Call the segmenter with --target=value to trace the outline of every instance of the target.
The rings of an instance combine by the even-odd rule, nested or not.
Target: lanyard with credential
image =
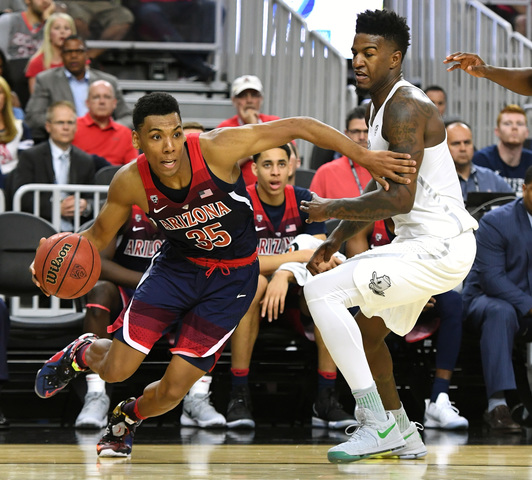
[[[351,169],[356,182],[359,190],[359,195],[362,195],[363,191],[363,189],[357,172],[352,161],[350,160]]]

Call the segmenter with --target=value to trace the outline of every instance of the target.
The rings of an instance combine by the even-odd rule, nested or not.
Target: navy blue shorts
[[[258,259],[249,265],[230,269],[228,274],[217,268],[207,277],[207,270],[172,254],[171,247],[167,243],[154,257],[151,264],[137,288],[129,304],[109,329],[109,333],[116,332],[115,337],[146,355],[158,340],[165,334],[172,339],[170,350],[173,354],[178,354],[191,363],[206,371],[213,368],[230,336],[250,306],[256,292],[259,273],[259,264]]]

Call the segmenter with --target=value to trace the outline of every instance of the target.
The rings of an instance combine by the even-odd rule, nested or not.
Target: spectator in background
[[[290,171],[288,179],[288,185],[295,185],[295,181],[297,170],[301,165],[301,160],[298,147],[294,140],[288,143],[288,147],[290,148],[291,153],[289,161],[290,165]]]
[[[307,312],[308,323],[312,326],[301,290],[297,285],[289,291],[289,282],[293,280],[291,270],[278,271],[279,267],[288,262],[307,263],[317,245],[288,251],[289,244],[300,234],[307,234],[317,240],[323,241],[326,236],[326,229],[323,222],[306,223],[307,215],[298,209],[301,199],[310,199],[311,195],[307,189],[287,185],[290,168],[289,160],[290,150],[286,144],[254,155],[253,169],[258,183],[246,187],[253,204],[255,229],[259,238],[259,252],[260,274],[258,288],[252,303],[231,338],[231,369],[232,389],[226,417],[228,428],[253,428],[255,424],[253,417],[248,381],[249,371],[254,344],[258,335],[261,316],[270,321],[277,320],[284,312],[290,297],[295,298],[297,317],[287,311],[287,319],[299,326],[301,331],[305,331],[303,318],[299,314],[299,307]],[[353,416],[346,413],[340,405],[335,391],[336,367],[323,343],[320,333],[312,328],[316,341],[318,353],[318,394],[314,402],[312,424],[319,427],[344,428],[355,421]],[[342,262],[335,256],[323,269],[332,268]]]
[[[28,81],[28,86],[30,94],[34,92],[35,79],[36,75],[41,72],[48,69],[63,66],[61,51],[65,39],[76,33],[76,29],[73,19],[67,13],[53,13],[46,21],[44,28],[43,42],[35,54],[30,59],[27,66],[25,74]]]
[[[205,130],[204,126],[200,123],[198,122],[191,121],[187,122],[184,122],[182,126],[183,131],[185,135],[191,133],[200,133],[205,132]]]
[[[526,172],[522,188],[523,193],[522,197],[488,212],[481,218],[479,228],[476,233],[477,251],[472,269],[465,281],[463,290],[464,308],[466,319],[479,333],[481,356],[488,403],[488,407],[484,414],[484,421],[494,430],[521,433],[520,425],[512,419],[506,397],[508,392],[517,390],[512,358],[515,341],[524,335],[532,324],[532,285],[530,279],[532,269],[531,256],[532,236],[532,166]]]
[[[9,336],[10,323],[9,312],[3,299],[0,298],[0,394],[1,392],[2,386],[9,378],[7,358],[7,344]],[[9,421],[5,416],[0,407],[0,430],[7,429],[10,425]]]
[[[269,121],[279,119],[279,117],[272,115],[268,115],[261,113],[261,108],[263,103],[264,97],[263,85],[258,77],[253,75],[244,75],[234,80],[231,87],[231,98],[237,112],[235,116],[225,120],[218,125],[218,128],[225,127],[234,127],[242,125],[263,123]],[[251,157],[239,160],[239,163],[246,185],[254,185],[257,179],[252,170],[253,158]]]
[[[442,118],[445,118],[446,109],[447,105],[447,97],[446,93],[442,87],[435,85],[431,85],[424,90],[425,93],[429,98],[436,106]]]
[[[83,117],[88,111],[87,101],[89,85],[97,80],[105,80],[113,86],[117,102],[113,116],[116,121],[131,128],[131,110],[126,104],[119,88],[116,77],[92,68],[87,68],[87,52],[85,44],[82,38],[73,34],[64,41],[62,49],[62,57],[64,66],[42,72],[36,76],[35,88],[26,108],[26,122],[31,129],[34,140],[41,141],[46,138],[45,122],[46,110],[54,102],[65,100],[72,102],[75,106],[77,117]]]
[[[23,12],[19,11],[0,15],[0,47],[5,53],[8,60],[21,58],[28,59],[35,53],[41,44],[43,39],[43,29],[44,23],[47,19],[55,10],[55,3],[50,0],[25,0],[26,8]]]
[[[12,87],[12,83],[11,76],[9,72],[9,66],[4,52],[0,48],[0,76],[4,77],[7,83]],[[20,101],[16,92],[11,89],[12,102],[15,118],[23,120],[25,115],[24,112],[20,106]]]
[[[351,198],[360,196],[372,177],[368,171],[356,163],[356,159],[351,159],[344,156],[321,165],[314,175],[310,186],[310,190],[323,198]],[[367,106],[359,106],[352,110],[348,115],[346,119],[346,127],[344,133],[352,140],[364,148],[368,148],[368,130],[365,119],[366,111]],[[349,258],[356,253],[350,246],[350,240],[346,244],[346,254]]]
[[[77,117],[77,130],[72,144],[84,151],[105,158],[111,165],[123,165],[138,157],[138,150],[133,147],[131,129],[114,121],[112,115],[116,108],[117,102],[112,84],[105,80],[97,80],[90,84],[86,104],[89,111],[82,117]]]
[[[165,0],[161,1],[143,0],[136,1],[135,15],[139,24],[139,33],[142,39],[150,41],[167,42],[192,42],[201,43],[214,42],[215,24],[215,3],[209,0]],[[186,69],[185,76],[192,80],[209,82],[213,80],[215,72],[213,66],[206,63],[204,55],[199,53],[189,53],[185,51],[173,51],[173,55]]]
[[[5,54],[10,64],[11,75],[10,84],[17,93],[20,99],[21,105],[24,109],[29,96],[29,91],[24,71],[29,58],[33,56],[42,43],[44,22],[56,9],[55,3],[51,0],[25,0],[26,9],[21,12],[6,13],[0,16],[0,48]]]
[[[92,156],[72,145],[72,141],[76,131],[76,115],[74,106],[70,102],[62,101],[53,104],[46,110],[46,129],[49,134],[49,140],[26,150],[20,152],[18,165],[14,172],[14,190],[29,183],[67,184],[83,184],[90,185],[94,184],[95,167]],[[61,202],[61,231],[73,231],[73,218],[78,213],[85,222],[90,219],[90,205],[85,198],[81,198],[79,204],[79,213],[75,211],[75,205],[74,196],[66,194]],[[40,196],[40,217],[52,221],[52,194],[44,191]],[[33,213],[33,194],[29,193],[22,198],[22,210]]]
[[[74,19],[79,34],[86,40],[117,41],[122,40],[129,31],[135,19],[131,11],[120,4],[120,1],[70,0],[65,0],[67,7],[67,11]],[[106,49],[96,48],[88,51],[88,57],[94,59],[103,53]],[[96,36],[92,33],[95,26],[99,32]]]
[[[122,310],[127,304],[150,262],[153,255],[160,247],[164,239],[163,234],[138,206],[133,206],[130,218],[119,231],[114,239],[105,249],[100,252],[102,263],[100,278],[93,289],[86,295],[86,313],[83,325],[83,332],[93,332],[101,338],[112,338],[107,332],[107,327],[112,324]],[[75,422],[75,427],[81,429],[101,429],[107,425],[107,416],[110,403],[110,399],[106,391],[106,383],[96,373],[89,373],[85,376],[87,388],[87,392],[84,396],[84,405]]]
[[[467,196],[469,192],[506,192],[510,194],[514,193],[513,190],[504,179],[491,169],[475,165],[472,162],[474,151],[472,131],[466,123],[459,121],[454,121],[446,125],[447,137],[447,141],[451,155],[453,159],[459,179],[464,201],[467,205]]]
[[[512,104],[504,107],[498,115],[495,134],[499,139],[498,143],[484,148],[475,152],[473,159],[473,164],[488,168],[498,173],[513,189],[517,196],[521,196],[523,191],[522,187],[526,171],[532,164],[532,151],[524,148],[524,144],[529,135],[526,112],[518,105]]]
[[[24,135],[24,129],[22,121],[15,118],[12,106],[12,100],[10,87],[3,77],[0,77],[0,188],[4,188],[4,182],[5,176],[14,170],[18,162],[18,150]]]

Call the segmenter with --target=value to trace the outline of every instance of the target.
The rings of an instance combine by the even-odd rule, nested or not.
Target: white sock
[[[402,433],[410,427],[410,421],[405,411],[402,402],[401,405],[399,409],[395,410],[390,410],[390,411],[394,416],[395,418],[400,431]]]
[[[196,382],[191,388],[189,391],[190,396],[191,395],[200,394],[204,395],[209,393],[210,387],[210,385],[212,381],[212,377],[207,375],[205,375],[197,381]]]
[[[98,374],[93,373],[86,375],[87,389],[87,393],[97,392],[100,393],[105,392],[105,381],[102,380]]]

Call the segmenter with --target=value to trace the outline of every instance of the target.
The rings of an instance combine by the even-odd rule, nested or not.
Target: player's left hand
[[[309,201],[302,200],[300,207],[301,211],[308,213],[309,217],[306,221],[308,223],[323,221],[327,220],[331,217],[325,212],[329,204],[330,200],[324,199],[320,197],[314,193],[312,193],[312,199]]]
[[[261,317],[267,317],[268,323],[278,319],[280,314],[284,313],[286,295],[288,291],[289,283],[287,276],[290,273],[283,271],[278,271],[273,276],[268,285],[262,301]]]
[[[327,239],[317,248],[309,262],[307,264],[307,268],[311,273],[312,275],[316,275],[324,271],[324,264],[329,263],[334,253],[338,251],[339,246],[335,245],[331,240]]]

